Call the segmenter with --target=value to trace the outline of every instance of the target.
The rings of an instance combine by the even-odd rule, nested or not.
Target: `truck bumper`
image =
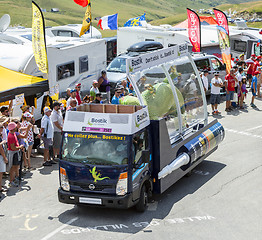
[[[78,204],[97,207],[116,208],[125,209],[129,208],[133,206],[138,202],[136,200],[135,203],[132,199],[132,194],[127,194],[124,196],[107,196],[99,194],[91,194],[81,193],[69,192],[65,191],[60,188],[58,190],[58,198],[60,202],[68,204]]]

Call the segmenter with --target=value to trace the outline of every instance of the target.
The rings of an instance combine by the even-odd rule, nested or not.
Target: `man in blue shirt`
[[[252,98],[250,106],[254,108],[256,108],[256,104],[255,106],[254,101],[256,95],[257,89],[257,79],[260,73],[259,71],[255,71],[254,74],[253,78],[252,79],[251,87],[252,93]]]
[[[115,95],[113,97],[111,101],[112,104],[119,104],[120,95],[121,93],[121,89],[117,88],[116,90],[115,88]]]

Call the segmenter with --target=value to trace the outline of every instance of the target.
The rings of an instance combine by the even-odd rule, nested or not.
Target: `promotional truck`
[[[183,44],[134,57],[126,58],[126,69],[128,78],[134,89],[133,95],[120,98],[120,105],[100,104],[88,104],[80,105],[76,111],[67,111],[63,129],[63,139],[59,164],[60,178],[60,187],[58,191],[59,202],[71,204],[117,208],[128,208],[135,206],[138,211],[146,211],[149,197],[154,193],[161,194],[195,167],[217,149],[218,145],[224,138],[224,127],[216,120],[208,123],[205,93],[195,64],[188,52],[187,45]]]

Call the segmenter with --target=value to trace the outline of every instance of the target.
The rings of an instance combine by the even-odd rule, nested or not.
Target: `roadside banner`
[[[213,10],[215,15],[218,26],[219,26],[223,27],[226,31],[229,36],[229,30],[227,17],[224,12],[218,9],[214,8]]]
[[[80,35],[80,37],[85,34],[85,33],[89,31],[91,24],[92,19],[91,12],[91,3],[90,0],[87,6],[86,13],[85,11],[85,16],[83,21],[81,30]]]
[[[231,68],[231,52],[230,45],[229,34],[228,21],[226,16],[225,13],[220,10],[213,8],[214,11],[218,25],[217,27],[219,43],[221,51],[222,57],[223,62],[226,64],[226,69],[227,73],[229,73]]]
[[[38,67],[40,71],[44,73],[48,73],[48,63],[46,49],[45,29],[44,18],[41,10],[37,4],[33,1],[32,2],[32,12],[33,10],[32,19],[32,43],[35,60]]]
[[[194,52],[201,52],[201,25],[200,19],[197,13],[192,10],[188,8],[187,7],[188,23],[188,31],[189,39],[193,47],[192,50]]]
[[[226,69],[227,73],[229,73],[231,68],[231,57],[230,48],[229,35],[227,33],[226,29],[221,26],[217,26],[218,35],[219,43],[221,51],[222,57],[223,62],[226,63]]]

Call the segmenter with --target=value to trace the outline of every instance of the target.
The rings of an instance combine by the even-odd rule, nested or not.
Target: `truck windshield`
[[[107,68],[108,73],[109,72],[113,72],[126,73],[126,58],[116,57],[109,65]]]
[[[128,164],[127,137],[120,135],[99,134],[81,133],[65,133],[64,135],[62,151],[62,158],[65,160],[87,164],[104,165],[123,165]]]

